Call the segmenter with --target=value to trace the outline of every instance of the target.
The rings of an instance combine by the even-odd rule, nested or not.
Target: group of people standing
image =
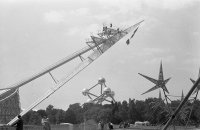
[[[18,116],[18,120],[13,124],[12,125],[12,126],[16,126],[16,130],[23,130],[23,120],[21,116],[19,114]],[[41,123],[43,126],[43,130],[51,130],[51,127],[47,117],[45,115],[43,119],[42,117]]]
[[[102,121],[100,121],[98,125],[98,129],[100,130],[104,130],[105,125],[103,124],[106,124]],[[107,125],[109,129],[110,130],[114,129],[113,128],[113,124],[110,122],[108,123],[107,124]]]

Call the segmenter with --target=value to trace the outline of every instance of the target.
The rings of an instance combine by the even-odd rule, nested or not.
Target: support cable
[[[59,80],[54,79],[56,78],[50,73],[52,72],[49,72],[50,75],[53,80],[57,85],[58,81]]]

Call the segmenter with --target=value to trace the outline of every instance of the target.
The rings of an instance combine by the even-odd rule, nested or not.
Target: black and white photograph
[[[0,0],[0,130],[112,130],[200,130],[200,50],[200,0]]]

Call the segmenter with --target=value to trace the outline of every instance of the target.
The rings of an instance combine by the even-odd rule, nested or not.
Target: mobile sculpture
[[[142,94],[142,95],[150,92],[160,88],[162,89],[164,94],[167,105],[168,106],[168,101],[169,99],[167,95],[166,96],[166,92],[169,93],[169,92],[166,86],[167,82],[172,78],[169,78],[165,80],[164,79],[163,72],[162,63],[161,61],[160,66],[158,80],[155,79],[144,75],[140,73],[137,73],[150,81],[156,85],[145,92],[143,93]],[[169,110],[170,112],[170,110],[168,107]]]
[[[44,95],[19,114],[22,116],[42,102],[67,83],[68,82],[80,72],[92,63],[105,52],[116,43],[125,36],[130,33],[132,33],[131,37],[127,39],[130,43],[130,40],[135,34],[139,26],[144,20],[143,20],[125,29],[116,28],[104,26],[102,32],[98,33],[97,36],[91,36],[90,41],[89,39],[86,43],[88,46],[70,55],[63,59],[35,74],[22,81],[10,86],[4,88],[0,90],[5,91],[10,91],[14,89],[17,89],[30,82],[46,74],[49,74],[55,83],[55,86],[47,91]],[[51,72],[55,69],[75,59],[80,57],[81,62],[71,73],[62,79],[58,81],[56,79]],[[11,125],[17,121],[19,119],[16,117],[9,122],[8,121],[8,125]],[[89,55],[84,58],[85,54],[90,51],[92,51]]]
[[[169,93],[169,92],[166,87],[166,83],[172,78],[169,78],[165,80],[164,79],[162,65],[162,61],[160,64],[160,69],[159,73],[158,80],[152,78],[144,75],[140,73],[137,73],[150,81],[156,85],[142,94],[142,95],[157,89],[159,88],[163,89],[164,93],[166,92]]]
[[[200,83],[198,83],[197,86],[193,92],[192,95],[195,95],[195,97],[193,97],[193,101],[190,111],[186,125],[187,126],[189,122],[192,112],[192,111],[194,107],[195,102],[197,99],[200,88]],[[189,79],[191,80],[194,85],[196,81],[191,78]],[[198,78],[200,78],[200,68],[199,71]]]
[[[196,88],[198,88],[198,86],[200,82],[200,76],[189,91],[185,97],[176,109],[169,119],[165,125],[162,130],[167,130],[168,127],[176,117],[179,112],[184,108],[184,106],[187,102],[190,97]]]
[[[152,88],[143,93],[142,94],[142,95],[157,89],[160,88],[162,89],[165,97],[166,98],[163,100],[162,101],[160,90],[159,93],[159,98],[160,100],[153,103],[154,104],[153,108],[155,108],[157,106],[161,106],[167,108],[169,118],[170,118],[167,123],[164,127],[163,130],[165,130],[172,122],[176,117],[178,115],[180,115],[178,116],[186,121],[186,127],[190,118],[191,114],[194,104],[194,102],[197,98],[198,93],[200,89],[200,79],[196,81],[190,78],[190,79],[194,84],[193,86],[186,96],[185,97],[182,90],[182,95],[180,96],[169,95],[169,91],[168,91],[166,87],[166,83],[171,79],[169,78],[165,80],[164,79],[162,66],[162,62],[161,61],[159,75],[158,80],[156,80],[154,79],[139,73],[140,75],[149,80],[155,84],[157,84]],[[181,99],[180,98],[181,103],[180,104],[173,113],[172,107],[171,109],[167,101],[171,101],[170,96],[175,97],[180,97]],[[193,105],[192,106],[188,106],[188,104],[187,104],[189,100],[191,100],[193,101]],[[194,96],[196,97],[190,97],[192,93],[197,95]],[[165,99],[167,105],[163,104],[163,102]],[[199,78],[200,78],[200,70],[199,72]],[[168,94],[166,94],[167,92]]]
[[[162,103],[163,99],[162,101],[160,90],[159,93],[159,100],[151,104],[154,104],[153,107],[154,108],[158,107],[156,106],[161,106],[165,108],[164,110],[168,112],[169,115],[171,115],[171,111],[172,112],[170,107],[169,106],[169,100],[171,101],[167,95],[166,93],[170,93],[169,92],[166,86],[167,82],[172,78],[169,78],[165,80],[164,79],[163,72],[162,61],[160,62],[160,66],[158,80],[155,79],[147,76],[140,73],[137,73],[140,75],[150,81],[156,85],[145,92],[143,93],[142,94],[142,95],[150,92],[160,88],[163,90],[164,95],[165,99],[164,99],[166,102],[166,106],[164,103],[163,101]]]
[[[82,92],[83,95],[88,97],[89,98],[86,103],[102,104],[103,101],[106,101],[110,103],[115,102],[114,96],[115,94],[113,90],[112,92],[110,88],[106,86],[105,82],[106,82],[105,78],[99,78],[98,83],[93,86],[92,87],[88,89],[84,88]],[[90,91],[96,87],[100,87],[100,92],[98,96]],[[108,98],[111,98],[111,100],[108,100]]]

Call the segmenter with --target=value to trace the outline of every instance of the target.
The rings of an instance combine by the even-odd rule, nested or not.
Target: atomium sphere
[[[98,83],[101,84],[102,84],[106,82],[105,78],[101,77],[100,79],[99,77]]]
[[[86,103],[93,103],[95,102],[91,99],[87,99]]]
[[[106,86],[103,90],[103,93],[109,94],[111,91],[111,89],[107,87]]]
[[[85,88],[82,90],[82,93],[85,97],[89,92],[89,90]]]

